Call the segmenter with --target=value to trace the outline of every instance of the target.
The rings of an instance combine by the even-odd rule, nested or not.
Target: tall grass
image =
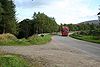
[[[4,41],[3,40],[5,41],[8,40],[16,40],[17,38],[13,35],[8,33],[6,34],[1,34],[0,37],[0,41]]]
[[[51,36],[49,35],[42,36],[38,36],[34,35],[28,38],[29,39],[22,38],[24,39],[18,39],[13,35],[8,33],[6,34],[1,34],[0,37],[0,45],[3,46],[14,46],[18,45],[21,46],[19,45],[23,46],[32,45],[43,44],[49,42],[51,40]]]
[[[49,42],[51,40],[51,36],[50,35],[40,36],[34,36],[34,35],[28,38],[28,40],[29,40],[31,44],[37,44],[35,45],[39,44],[43,44]]]
[[[6,34],[1,34],[0,37],[0,45],[4,45],[2,46],[9,45],[29,45],[30,43],[25,39],[18,39],[13,35],[8,33]]]

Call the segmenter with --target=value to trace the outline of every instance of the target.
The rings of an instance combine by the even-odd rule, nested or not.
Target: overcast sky
[[[90,20],[94,20],[98,18],[97,15],[97,14],[99,11],[98,9],[100,4],[100,0],[32,0],[34,1],[30,0],[15,0],[16,10],[17,12],[16,13],[18,21],[20,21],[26,18],[32,19],[30,18],[32,17],[34,12],[43,12],[47,15],[51,17],[55,17],[56,20],[58,24],[63,23],[68,23],[66,24],[71,23],[78,23],[84,21]]]

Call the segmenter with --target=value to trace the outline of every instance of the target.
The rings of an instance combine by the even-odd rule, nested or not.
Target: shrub
[[[88,35],[89,33],[89,31],[82,31],[81,30],[80,35]]]
[[[0,41],[12,40],[16,40],[17,38],[13,35],[9,33],[5,34],[1,34],[0,37]]]

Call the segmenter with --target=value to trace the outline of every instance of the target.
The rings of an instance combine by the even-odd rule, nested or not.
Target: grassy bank
[[[51,40],[51,36],[50,35],[46,35],[42,37],[43,36],[38,36],[34,35],[28,38],[29,39],[22,38],[24,39],[17,39],[14,35],[10,34],[3,34],[1,35],[0,36],[0,46],[18,46],[16,45],[21,46],[33,45],[37,45],[46,43],[50,41]]]
[[[42,57],[38,57],[33,59],[29,57],[16,54],[11,54],[0,51],[0,67],[45,67],[43,66],[45,61],[42,59],[40,58]]]
[[[0,67],[29,67],[29,66],[25,59],[22,58],[14,55],[0,55]]]
[[[28,38],[28,40],[31,44],[35,44],[36,45],[48,43],[50,40],[51,42],[51,35],[46,35],[44,36],[33,36]]]
[[[90,42],[96,43],[100,44],[100,38],[99,40],[98,36],[87,35],[83,35],[75,34],[75,33],[71,35],[70,36],[76,39],[82,40]]]

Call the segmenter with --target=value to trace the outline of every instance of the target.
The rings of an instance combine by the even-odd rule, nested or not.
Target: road
[[[94,57],[98,59],[100,59],[100,44],[92,43],[80,40],[75,39],[70,37],[67,37],[55,36],[55,39],[60,42],[66,45],[67,46],[75,48],[81,51],[86,53],[90,56]]]
[[[53,36],[52,39],[52,41],[46,44],[42,45],[38,45],[24,46],[0,46],[0,51],[2,51],[6,53],[14,54],[18,54],[23,56],[28,60],[29,60],[30,63],[34,65],[34,64],[38,66],[36,67],[100,67],[100,62],[99,60],[100,54],[99,50],[100,52],[100,44],[98,44],[82,41],[78,40],[68,37],[57,36]],[[33,67],[35,66],[30,66]]]

